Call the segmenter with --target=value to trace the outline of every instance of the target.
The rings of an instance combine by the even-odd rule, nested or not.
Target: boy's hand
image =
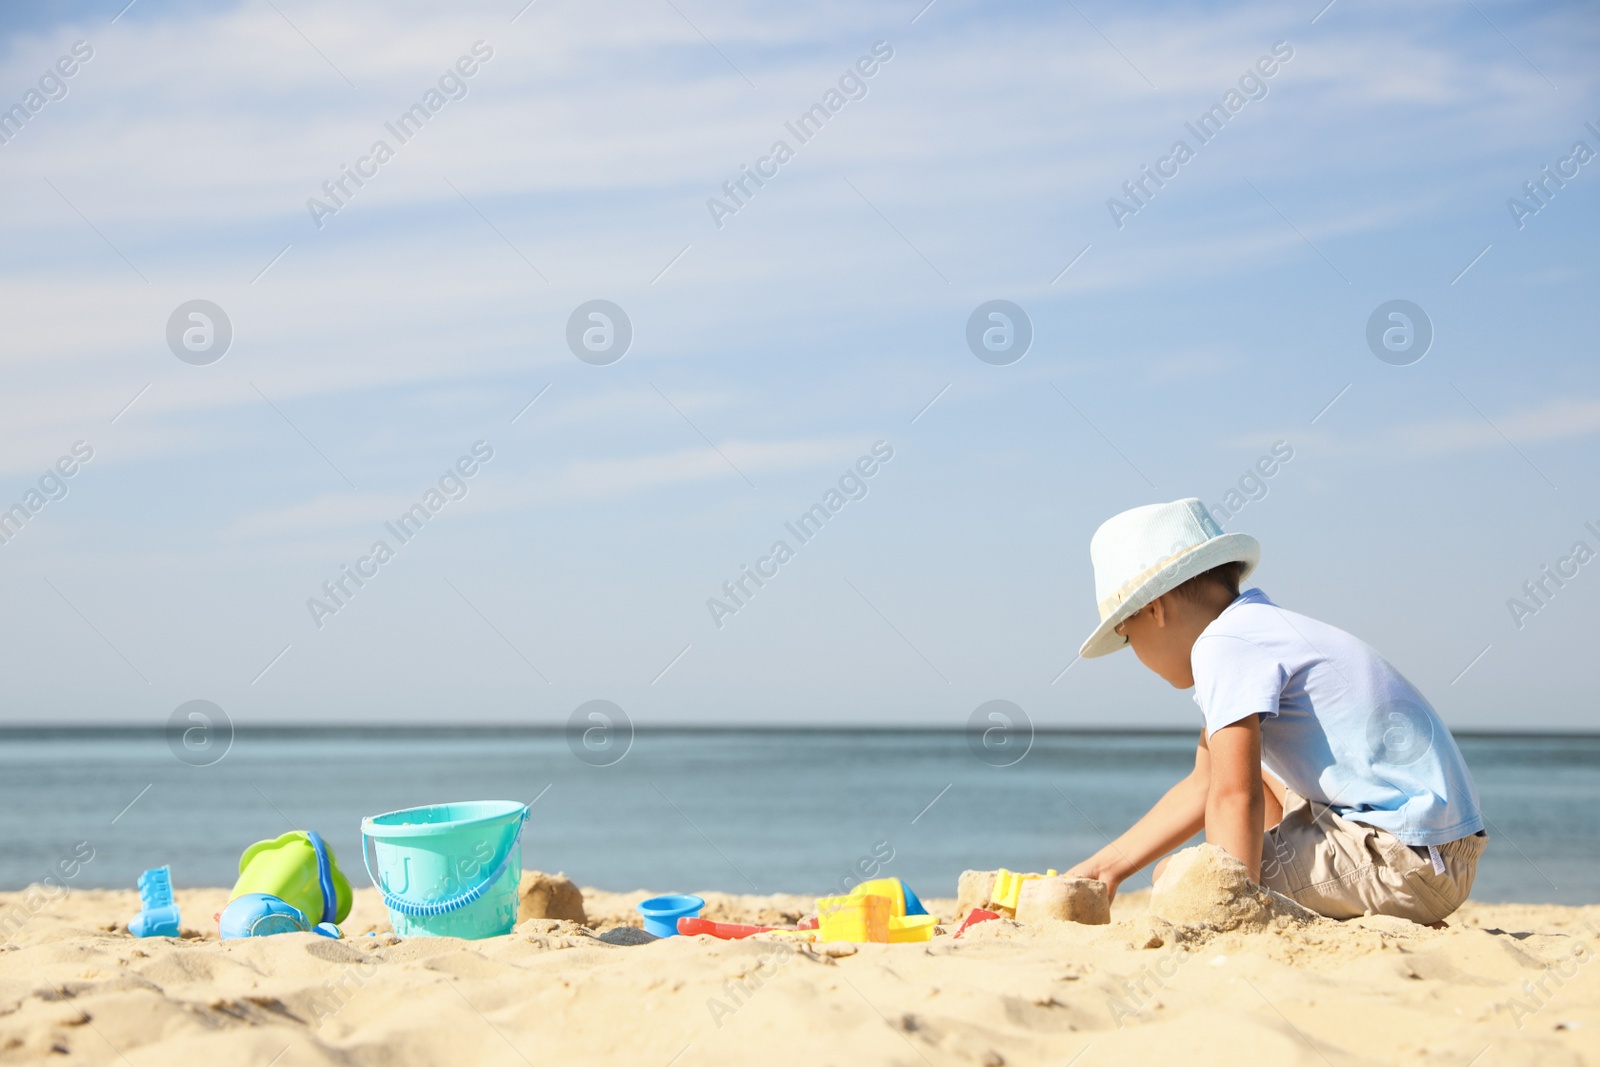
[[[1191,773],[1172,787],[1134,826],[1093,855],[1067,871],[1066,876],[1099,880],[1107,886],[1108,898],[1113,899],[1123,881],[1204,828],[1210,763],[1203,732],[1196,749],[1195,767]]]
[[[1097,880],[1106,885],[1108,901],[1114,899],[1123,877],[1109,866],[1092,858],[1067,870],[1063,876],[1069,878],[1081,878]]]

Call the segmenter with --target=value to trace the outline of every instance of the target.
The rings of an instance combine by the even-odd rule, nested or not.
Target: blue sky
[[[9,652],[4,721],[160,724],[184,700],[212,699],[240,723],[375,720],[559,723],[583,700],[613,699],[638,722],[960,724],[984,700],[1014,700],[1041,726],[1198,726],[1196,708],[1126,656],[1073,662],[1095,619],[1087,543],[1097,524],[1124,507],[1193,495],[1217,505],[1279,441],[1294,453],[1226,524],[1263,540],[1258,583],[1281,603],[1354,631],[1387,655],[1460,728],[1590,728],[1600,563],[1588,563],[1520,620],[1507,603],[1582,541],[1600,550],[1600,403],[1594,258],[1600,161],[1587,162],[1519,226],[1506,202],[1583,142],[1599,152],[1595,8],[1581,3],[1004,4],[608,2],[317,5],[291,0],[219,6],[139,0],[7,10],[0,53],[0,108],[20,103],[80,40],[93,52],[1,148],[0,506],[20,502],[80,440],[94,453],[0,550],[0,639]],[[894,450],[854,500],[719,629],[706,605],[879,440]],[[1021,305],[1035,334],[1021,361],[994,367],[967,350],[967,316],[992,298]],[[624,359],[597,367],[567,349],[567,317],[595,298],[622,306],[635,335]],[[1394,298],[1420,305],[1435,333],[1421,361],[1391,366],[1367,347],[1368,316]],[[168,317],[196,298],[221,306],[234,334],[223,359],[193,366],[168,350]],[[403,547],[385,530],[481,440],[494,453]],[[786,130],[880,42],[892,54],[805,144]],[[314,621],[306,602],[384,538],[396,551],[337,613]],[[1106,203],[1182,138],[1195,153],[1119,227]],[[783,139],[794,155],[720,227],[706,203]],[[1204,145],[1187,129],[1277,47],[1290,53]],[[478,44],[481,59],[404,145],[386,130]],[[395,154],[319,221],[306,203],[384,138]]]

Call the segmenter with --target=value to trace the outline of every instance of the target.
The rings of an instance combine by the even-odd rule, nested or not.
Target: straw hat
[[[1223,533],[1200,500],[1192,497],[1168,503],[1142,506],[1118,514],[1101,525],[1091,540],[1090,550],[1095,576],[1095,588],[1101,623],[1079,649],[1083,659],[1108,655],[1127,644],[1127,639],[1115,632],[1115,627],[1151,602],[1191,578],[1226,562],[1243,562],[1242,578],[1252,573],[1259,559],[1260,547],[1256,539],[1244,533]]]

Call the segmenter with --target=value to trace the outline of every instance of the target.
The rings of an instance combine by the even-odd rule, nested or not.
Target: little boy
[[[1250,535],[1223,532],[1197,498],[1124,511],[1101,525],[1090,543],[1101,623],[1081,648],[1081,657],[1098,657],[1130,644],[1140,661],[1178,689],[1192,687],[1205,721],[1193,769],[1122,836],[1067,873],[1102,880],[1113,896],[1120,882],[1199,832],[1246,864],[1253,879],[1332,919],[1378,913],[1438,924],[1467,898],[1486,839],[1472,778],[1450,733],[1422,695],[1370,647],[1337,628],[1275,606],[1260,589],[1238,590],[1259,559],[1259,544]]]

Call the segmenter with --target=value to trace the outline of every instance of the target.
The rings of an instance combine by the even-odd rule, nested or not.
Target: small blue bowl
[[[668,937],[677,935],[677,919],[684,917],[697,917],[706,902],[698,896],[673,894],[650,898],[638,904],[637,909],[643,918],[645,930],[658,937]]]
[[[311,928],[301,911],[278,897],[260,893],[243,894],[229,903],[220,915],[220,937],[224,940],[306,931]]]

